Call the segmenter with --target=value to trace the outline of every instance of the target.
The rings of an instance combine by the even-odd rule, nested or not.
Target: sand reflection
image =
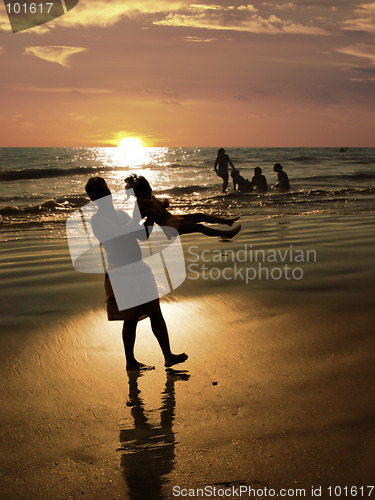
[[[167,369],[166,374],[165,388],[161,394],[161,407],[152,413],[160,412],[160,418],[157,424],[150,422],[149,413],[145,409],[144,403],[138,385],[138,378],[143,374],[139,372],[128,372],[129,394],[127,405],[131,407],[131,414],[134,426],[120,430],[121,455],[121,462],[124,478],[129,491],[129,499],[134,500],[143,500],[148,497],[156,500],[164,498],[163,491],[163,486],[167,481],[168,474],[173,471],[174,467],[176,441],[173,426],[176,405],[175,392],[175,382],[179,380],[188,380],[190,376],[185,370],[179,370]]]

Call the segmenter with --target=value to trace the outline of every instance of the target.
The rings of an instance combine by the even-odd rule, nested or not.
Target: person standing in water
[[[277,189],[281,192],[288,192],[290,189],[290,185],[288,176],[280,163],[276,163],[274,166],[274,172],[277,173],[278,178],[278,182],[274,185],[271,187]]]
[[[236,170],[228,154],[226,154],[224,148],[219,148],[217,157],[215,161],[214,169],[217,175],[223,179],[223,183],[222,192],[225,193],[228,186],[229,175],[228,172],[228,166],[231,166],[232,170]]]
[[[254,167],[254,175],[252,179],[251,183],[255,191],[264,193],[267,192],[268,188],[266,177],[262,174],[262,170],[260,167],[256,167],[255,169]]]

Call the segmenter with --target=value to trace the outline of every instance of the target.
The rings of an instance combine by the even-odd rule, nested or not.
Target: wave
[[[288,158],[287,162],[291,161],[295,162],[310,163],[316,163],[317,161],[317,157],[315,156],[297,156],[293,157]]]
[[[323,175],[303,177],[295,180],[299,182],[304,181],[321,181],[334,180],[338,184],[341,180],[356,181],[368,181],[375,180],[375,173],[369,172],[360,172],[356,173],[349,174],[333,175]]]
[[[303,189],[292,191],[288,193],[281,193],[270,190],[267,194],[230,192],[226,194],[217,193],[217,186],[193,185],[184,187],[177,187],[166,190],[155,192],[156,196],[167,194],[175,196],[174,207],[184,211],[198,210],[211,212],[221,210],[222,204],[225,200],[230,201],[231,208],[241,210],[245,209],[250,206],[270,206],[291,207],[305,204],[321,206],[323,204],[327,206],[335,202],[365,202],[375,200],[375,187],[348,187],[330,190],[322,189],[303,190]],[[15,203],[15,199],[7,199],[8,204],[0,207],[0,218],[11,224],[21,220],[29,221],[41,218],[59,221],[67,216],[73,211],[81,207],[89,202],[87,196],[80,194],[52,199],[47,199],[38,203],[30,201],[29,205]],[[190,196],[194,193],[198,193],[198,196]]]
[[[213,189],[217,189],[217,187],[212,185],[213,186],[201,185],[191,185],[187,186],[182,186],[174,187],[167,189],[156,191],[153,192],[157,195],[168,194],[172,194],[177,196],[187,194],[191,194],[196,192],[201,193],[203,193],[209,191]]]
[[[121,170],[128,170],[128,167],[120,167],[90,166],[79,166],[81,167],[63,168],[31,168],[11,170],[0,169],[0,181],[29,180],[45,178],[64,177],[78,175],[84,175],[106,171]]]
[[[38,214],[50,212],[69,212],[80,207],[89,201],[85,196],[71,196],[63,198],[50,199],[38,204],[33,204],[24,206],[8,205],[0,208],[0,215],[4,216],[19,215]]]

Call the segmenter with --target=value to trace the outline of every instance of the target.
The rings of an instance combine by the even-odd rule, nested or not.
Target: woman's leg
[[[234,237],[241,229],[241,225],[237,225],[234,229],[221,230],[209,227],[199,224],[188,222],[182,221],[179,228],[179,233],[181,234],[200,233],[204,234],[208,236],[217,236],[221,237],[230,238]]]
[[[223,183],[222,192],[225,193],[228,186],[228,182],[229,178],[228,173],[227,175],[223,177]]]
[[[192,214],[187,214],[183,216],[185,222],[198,223],[204,222],[211,223],[226,224],[230,226],[232,226],[234,222],[238,220],[240,218],[239,216],[234,218],[225,218],[203,213],[196,213]]]

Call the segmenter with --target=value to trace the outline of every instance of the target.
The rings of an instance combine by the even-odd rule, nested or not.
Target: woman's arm
[[[214,168],[216,174],[218,175],[218,167],[217,169],[218,165],[218,157],[215,161]]]

